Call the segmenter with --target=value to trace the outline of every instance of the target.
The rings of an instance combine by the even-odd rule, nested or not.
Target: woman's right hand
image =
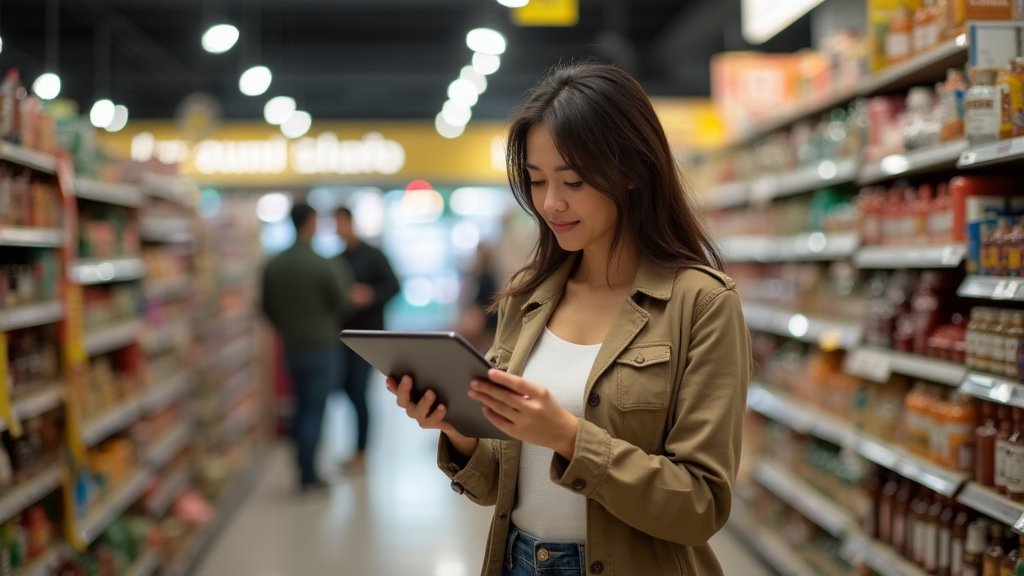
[[[405,374],[398,383],[391,377],[387,377],[386,384],[387,390],[396,396],[396,402],[399,407],[404,409],[407,415],[418,423],[421,428],[439,430],[447,436],[458,451],[465,457],[470,457],[475,450],[478,442],[477,438],[471,438],[458,433],[451,424],[445,420],[447,413],[447,407],[443,404],[437,404],[435,409],[437,398],[436,393],[432,390],[427,390],[416,403],[412,399],[413,379]]]

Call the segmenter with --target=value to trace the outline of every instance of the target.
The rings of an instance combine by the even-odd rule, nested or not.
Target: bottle
[[[900,482],[897,475],[890,475],[883,486],[879,502],[877,518],[878,525],[876,529],[877,538],[884,543],[893,546],[893,531],[892,531],[895,508],[895,499],[900,487]]]
[[[965,99],[965,132],[970,145],[974,146],[999,140],[1001,119],[1002,113],[1000,89],[996,86],[997,70],[989,68],[975,68],[973,72],[973,84],[966,94]]]
[[[1012,531],[1007,531],[1006,538],[1004,542],[1004,549],[1007,551],[1004,557],[1000,573],[1000,576],[1014,576],[1015,569],[1020,557],[1018,547],[1018,538],[1014,537]]]
[[[962,576],[982,576],[983,572],[983,565],[987,543],[989,527],[987,522],[981,519],[977,519],[970,523],[968,527],[964,550],[964,554]]]
[[[927,340],[938,326],[941,320],[941,303],[939,293],[941,286],[942,276],[937,271],[929,270],[922,273],[917,289],[911,298],[911,305],[914,321],[913,350],[915,354],[924,355],[926,351]]]
[[[953,141],[965,137],[964,115],[965,117],[964,101],[969,85],[962,72],[956,69],[948,69],[945,87],[940,105],[940,140],[945,141]]]
[[[1004,333],[1004,351],[1002,355],[1003,362],[1001,371],[997,373],[1012,379],[1017,379],[1017,360],[1019,356],[1019,350],[1021,339],[1024,338],[1024,313],[1017,311],[1012,311],[1010,314],[1010,323]]]
[[[1007,361],[1006,354],[1009,348],[1010,330],[1012,326],[1012,312],[1008,309],[1001,309],[993,313],[994,321],[989,323],[991,348],[989,359],[989,371],[994,374],[999,375],[1003,373],[1004,366]]]
[[[913,524],[912,519],[911,503],[913,492],[913,482],[904,479],[901,483],[900,488],[895,497],[895,503],[893,509],[892,536],[892,546],[900,554],[908,558],[912,556],[912,538],[908,538]]]
[[[935,104],[933,90],[927,87],[919,86],[910,89],[907,98],[902,132],[904,149],[913,150],[935,145],[932,140],[934,136],[933,131],[929,126],[934,117],[933,112]]]
[[[1013,429],[1007,440],[1005,470],[1007,496],[1012,500],[1019,502],[1024,502],[1024,410],[1014,406],[1011,411],[1013,425]]]
[[[978,422],[978,410],[973,400],[967,395],[954,391],[946,405],[946,412],[944,420],[945,432],[943,445],[945,449],[943,464],[955,470],[969,473],[975,470],[976,448],[975,432]]]
[[[943,511],[946,506],[944,499],[941,495],[935,494],[928,509],[924,539],[925,552],[924,559],[924,568],[931,574],[937,574],[939,570],[940,560],[941,534],[940,536],[941,519]]]
[[[952,202],[947,182],[940,182],[937,188],[935,197],[932,201],[928,224],[928,237],[930,243],[939,244],[951,242],[954,236],[953,231],[953,219]]]
[[[938,531],[937,558],[937,572],[939,576],[950,576],[951,572],[954,525],[957,513],[956,509],[951,498],[941,496],[942,504],[942,511],[937,521]]]
[[[1016,111],[1024,108],[1024,70],[1020,69],[1016,64],[1017,59],[1012,59],[1007,68],[1000,70],[997,77],[997,86],[1001,92],[1001,116],[1000,139],[1008,139],[1013,137],[1015,132],[1015,115]]]
[[[930,452],[930,407],[931,403],[926,384],[918,380],[907,395],[905,401],[906,444],[908,449],[918,455],[928,457]]]
[[[1024,535],[1020,535],[1018,542],[1018,558],[1016,566],[1014,568],[1013,576],[1024,576]]]
[[[965,357],[965,363],[968,368],[979,368],[978,364],[977,355],[980,353],[978,339],[979,333],[979,326],[981,322],[980,307],[975,307],[970,310],[966,329],[965,346],[966,344]]]
[[[997,406],[997,425],[998,431],[995,443],[995,488],[1000,494],[1007,495],[1007,490],[1006,482],[1008,446],[1008,439],[1012,432],[1013,425],[1012,418],[1012,412],[1009,406],[1001,404]]]
[[[996,405],[990,402],[981,401],[982,410],[982,423],[975,431],[975,472],[974,477],[975,481],[985,486],[995,487],[995,444],[998,431],[996,419]]]
[[[909,8],[905,6],[901,6],[892,12],[885,42],[886,63],[890,66],[906,60],[913,55],[913,16]]]
[[[1012,137],[1024,136],[1024,58],[1019,57],[1014,59],[1012,67],[1014,82],[1021,86],[1021,97],[1011,103],[1011,115],[1013,127]],[[1011,94],[1011,101],[1015,97]]]
[[[968,527],[971,522],[971,516],[964,507],[956,506],[956,515],[953,524],[950,557],[950,568],[949,572],[950,576],[963,576],[964,560],[966,553],[965,547],[968,536]]]
[[[931,526],[929,512],[932,503],[927,489],[920,488],[911,505],[911,510],[913,517],[913,525],[911,535],[913,540],[911,557],[915,564],[923,568],[926,566],[929,543],[929,538],[933,543],[937,537],[937,527]]]
[[[993,523],[990,527],[989,532],[989,543],[984,555],[982,576],[1000,576],[1002,562],[1006,552],[1003,546],[1005,539],[1005,532],[1003,527],[997,523]]]
[[[933,48],[938,44],[940,37],[940,18],[939,9],[934,0],[925,0],[923,5],[915,12],[913,22],[913,36],[914,40],[913,49],[914,53],[920,54]]]

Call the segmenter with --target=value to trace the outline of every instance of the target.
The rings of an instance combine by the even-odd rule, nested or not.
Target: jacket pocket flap
[[[645,345],[628,348],[616,359],[616,363],[625,364],[640,368],[668,361],[671,357],[670,346],[666,344],[657,344],[655,345]]]

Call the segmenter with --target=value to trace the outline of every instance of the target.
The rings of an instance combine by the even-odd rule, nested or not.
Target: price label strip
[[[863,347],[852,350],[845,356],[843,369],[845,373],[877,383],[887,383],[891,377],[892,357],[886,351]]]
[[[22,429],[19,421],[16,417],[14,413],[9,392],[11,388],[8,353],[8,345],[7,336],[5,332],[0,331],[0,418],[4,421],[12,436],[16,438],[22,436]]]

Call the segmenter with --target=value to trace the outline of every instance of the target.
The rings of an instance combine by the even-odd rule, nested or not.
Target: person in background
[[[497,314],[490,308],[500,288],[492,260],[491,248],[481,243],[477,248],[472,267],[466,273],[463,280],[466,289],[456,329],[463,337],[482,353],[490,348],[497,325]]]
[[[268,260],[262,275],[261,309],[282,340],[286,365],[294,393],[295,407],[291,430],[296,453],[300,490],[304,492],[325,487],[325,483],[316,472],[315,458],[321,435],[323,416],[328,395],[338,377],[339,354],[338,319],[346,316],[352,309],[349,296],[354,280],[348,267],[319,256],[313,251],[312,242],[317,230],[317,212],[307,204],[296,203],[291,211],[291,218],[296,230],[296,240],[292,247]]]
[[[662,126],[641,86],[622,70],[606,64],[588,63],[557,67],[532,89],[510,121],[506,150],[508,177],[517,201],[534,217],[540,234],[531,260],[497,297],[498,325],[494,344],[486,357],[494,366],[485,379],[466,382],[468,397],[477,400],[486,419],[513,441],[464,437],[446,419],[447,409],[429,389],[414,403],[410,375],[385,381],[397,404],[423,428],[440,430],[437,463],[454,490],[478,504],[495,506],[481,575],[486,576],[580,576],[587,574],[683,576],[720,576],[724,573],[708,541],[728,520],[741,450],[741,436],[752,361],[749,335],[734,282],[722,272],[722,261],[687,196]]]
[[[355,282],[350,293],[356,311],[342,323],[343,329],[384,330],[384,311],[386,304],[400,291],[400,284],[387,258],[381,250],[364,242],[355,231],[352,212],[348,208],[342,207],[335,211],[337,233],[346,245],[345,251],[339,256],[353,271]],[[368,441],[369,417],[366,390],[371,367],[366,361],[345,346],[341,346],[343,367],[339,382],[341,390],[345,392],[355,408],[357,419],[357,436],[356,451],[352,458],[341,466],[348,474],[359,474],[365,470],[365,453]]]

